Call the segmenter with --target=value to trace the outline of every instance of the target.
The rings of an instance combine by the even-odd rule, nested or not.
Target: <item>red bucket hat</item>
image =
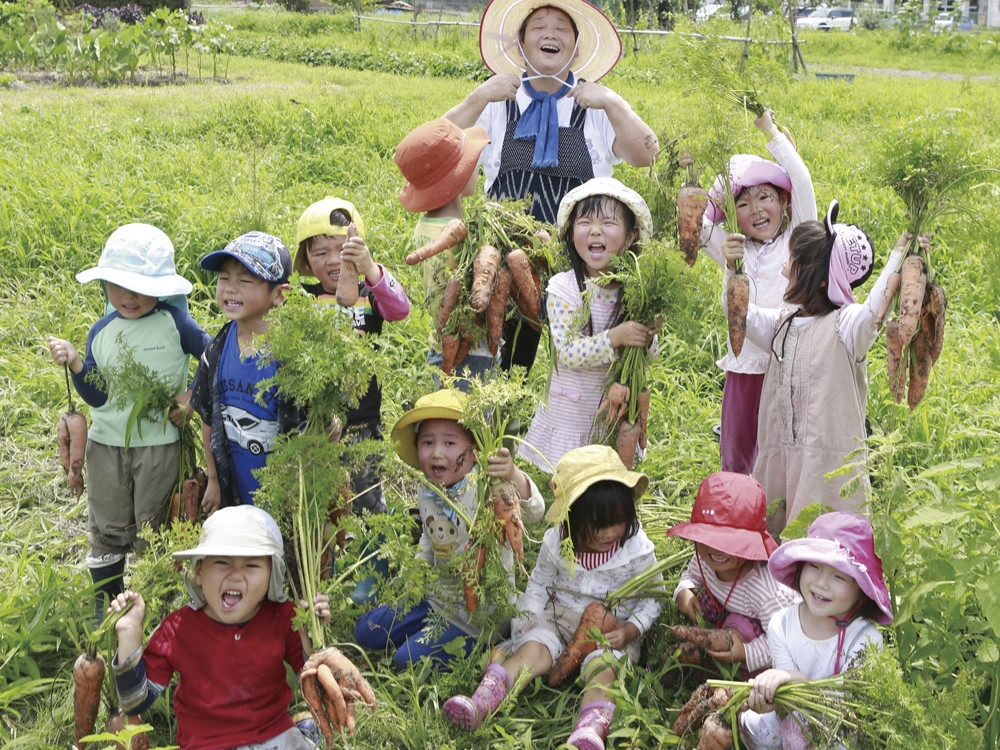
[[[408,212],[425,212],[444,206],[459,194],[469,181],[478,164],[480,153],[490,141],[484,128],[479,125],[463,129],[444,118],[438,118],[414,128],[398,145],[393,159],[406,181],[399,195],[400,202]]]
[[[677,524],[668,530],[668,535],[702,543],[731,555],[750,560],[766,561],[779,546],[766,530],[766,495],[759,482],[748,475],[721,471],[710,475],[703,480],[696,495],[690,521]]]
[[[852,513],[837,511],[820,515],[810,526],[806,537],[785,542],[769,559],[768,565],[774,579],[792,588],[799,563],[804,562],[827,565],[854,579],[864,594],[874,601],[880,612],[875,622],[888,625],[893,619],[891,604],[883,573],[882,563],[875,551],[872,526],[866,518]]]

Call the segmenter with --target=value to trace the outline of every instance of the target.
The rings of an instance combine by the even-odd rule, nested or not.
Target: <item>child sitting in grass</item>
[[[444,703],[444,713],[455,723],[470,731],[476,729],[500,704],[523,671],[531,677],[558,672],[568,677],[571,669],[560,666],[569,638],[579,627],[589,605],[600,604],[607,594],[656,563],[653,545],[640,526],[635,505],[648,487],[648,476],[627,470],[616,452],[608,446],[590,445],[568,451],[557,464],[553,482],[557,496],[545,519],[556,524],[545,532],[541,549],[526,590],[517,603],[521,615],[513,622],[513,653],[500,664],[491,663],[472,696],[454,696]],[[582,671],[585,683],[579,717],[566,743],[579,750],[603,750],[616,705],[607,692],[617,679],[616,669],[609,664],[604,655],[635,661],[639,656],[642,638],[661,612],[656,598],[642,597],[625,601],[612,612],[601,607],[600,627],[606,642],[582,658]],[[563,545],[568,538],[572,544],[572,559],[568,559]]]
[[[471,653],[480,631],[471,621],[471,614],[463,598],[464,581],[445,567],[465,551],[471,535],[465,519],[474,519],[477,511],[476,471],[484,470],[487,474],[513,483],[521,499],[521,515],[526,523],[540,521],[544,508],[544,501],[533,481],[516,467],[508,449],[502,448],[488,458],[487,467],[477,467],[472,434],[461,424],[467,401],[465,394],[457,390],[443,389],[421,397],[413,408],[402,416],[393,428],[391,435],[398,454],[405,462],[423,473],[425,483],[418,491],[417,502],[422,531],[418,556],[439,571],[433,587],[424,600],[408,610],[383,604],[362,615],[355,626],[355,640],[364,648],[374,650],[395,647],[394,663],[400,671],[425,656],[442,665],[454,658],[445,646],[459,638],[466,656]],[[514,554],[506,543],[502,550],[502,564],[508,570],[513,570]],[[443,630],[438,626],[443,618],[448,624]]]

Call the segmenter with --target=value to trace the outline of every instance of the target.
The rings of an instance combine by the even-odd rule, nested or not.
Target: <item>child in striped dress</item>
[[[591,443],[593,423],[600,403],[609,367],[624,346],[653,347],[655,355],[656,338],[654,329],[633,321],[623,321],[620,285],[602,283],[598,277],[604,272],[612,270],[613,258],[626,249],[638,254],[640,240],[650,237],[652,221],[648,207],[640,195],[613,178],[595,178],[568,192],[560,204],[558,219],[559,234],[569,255],[572,269],[552,276],[547,287],[546,307],[556,361],[546,402],[538,406],[521,452],[522,457],[548,473],[568,450]],[[585,292],[589,293],[589,312],[585,307]]]
[[[708,655],[723,662],[741,664],[740,677],[747,678],[771,666],[771,656],[766,634],[766,626],[771,616],[801,599],[794,590],[777,582],[768,570],[767,560],[778,546],[766,529],[766,501],[763,487],[751,477],[736,472],[716,472],[702,481],[695,499],[690,520],[673,526],[666,533],[695,542],[695,552],[673,595],[679,612],[696,624],[702,617],[710,627],[723,628],[730,632],[731,647],[724,651],[709,651]]]

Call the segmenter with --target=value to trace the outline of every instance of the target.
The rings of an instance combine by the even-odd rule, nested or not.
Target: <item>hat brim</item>
[[[226,557],[232,556],[239,557],[270,557],[277,553],[273,550],[268,550],[256,545],[247,545],[235,543],[221,543],[215,544],[203,545],[195,548],[179,551],[172,553],[172,557],[176,559],[204,558],[209,556]]]
[[[130,271],[121,270],[112,268],[102,268],[98,266],[86,270],[76,274],[76,278],[81,284],[96,280],[100,280],[111,283],[138,294],[158,298],[179,295],[188,295],[192,290],[192,284],[184,278],[176,274],[161,276],[149,276]]]
[[[490,142],[487,132],[482,126],[473,126],[464,130],[464,140],[461,155],[457,164],[448,177],[432,185],[418,188],[408,181],[404,185],[399,195],[400,202],[404,209],[413,213],[430,211],[442,207],[457,197],[468,183],[470,178],[477,167],[481,152]]]
[[[416,435],[414,426],[428,419],[445,419],[459,421],[465,416],[460,409],[442,405],[430,405],[432,406],[415,407],[401,417],[393,427],[390,436],[397,453],[404,462],[416,469],[420,468],[417,456]]]
[[[668,536],[674,536],[698,543],[704,544],[727,554],[748,560],[767,561],[778,547],[777,543],[765,532],[687,521],[675,525],[667,531]]]
[[[577,56],[571,64],[571,70],[579,80],[597,81],[614,68],[622,54],[622,43],[614,24],[598,8],[583,0],[492,0],[484,11],[480,24],[480,53],[487,68],[495,74],[522,74],[527,67],[519,45],[518,30],[529,15],[540,7],[553,7],[561,10],[574,20],[578,31]]]
[[[842,547],[835,541],[811,537],[805,537],[784,542],[771,556],[768,561],[769,570],[774,578],[788,587],[794,588],[796,571],[799,563],[806,562],[827,565],[855,580],[862,592],[876,604],[880,613],[876,620],[879,624],[888,624],[894,621],[886,589],[874,581],[865,569],[849,563],[843,552]]]
[[[582,483],[575,485],[571,493],[556,491],[554,501],[545,515],[545,521],[554,524],[563,521],[572,505],[590,486],[599,481],[617,481],[633,489],[633,501],[638,502],[648,489],[649,477],[641,472],[623,470],[614,472],[604,472]]]
[[[742,164],[735,168],[730,163],[730,183],[734,199],[744,188],[765,184],[771,184],[791,194],[792,186],[788,173],[777,163],[759,157]],[[706,217],[715,225],[725,220],[722,176],[718,176],[709,193],[709,199],[706,209]]]

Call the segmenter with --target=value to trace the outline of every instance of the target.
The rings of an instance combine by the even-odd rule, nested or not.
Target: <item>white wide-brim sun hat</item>
[[[174,261],[174,248],[170,239],[163,231],[151,225],[142,223],[125,224],[115,230],[107,240],[97,265],[76,275],[77,280],[82,283],[98,280],[109,282],[137,294],[159,298],[190,294],[193,284],[176,273]]]
[[[552,7],[563,11],[575,22],[578,34],[577,55],[570,68],[578,80],[597,81],[614,68],[622,54],[622,42],[614,25],[598,8],[583,0],[492,0],[484,11],[480,24],[480,53],[487,68],[495,74],[522,74],[526,68],[519,44],[518,30],[529,15],[540,7]]]

